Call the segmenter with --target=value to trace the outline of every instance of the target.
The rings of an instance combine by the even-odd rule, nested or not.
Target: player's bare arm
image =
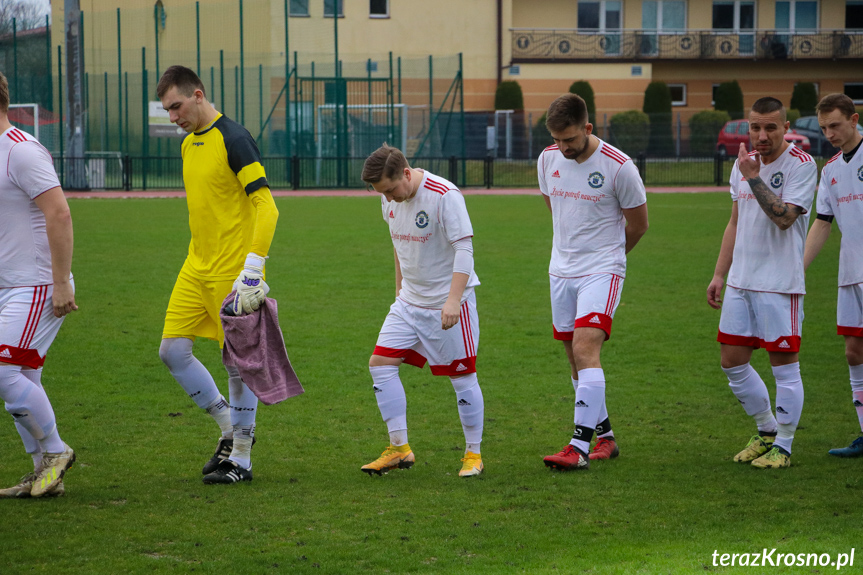
[[[782,231],[788,229],[804,211],[801,207],[793,204],[786,203],[769,189],[765,182],[759,177],[760,161],[760,155],[756,152],[751,158],[742,143],[738,155],[738,168],[747,181],[753,194],[764,212]]]
[[[719,255],[717,261],[713,277],[707,289],[707,301],[710,306],[715,309],[720,309],[722,300],[721,298],[722,290],[724,286],[725,278],[729,271],[733,260],[733,254],[736,238],[738,218],[738,204],[734,202],[732,208],[732,214],[724,232]]]
[[[832,223],[819,218],[815,220],[810,229],[806,241],[804,255],[804,269],[805,271],[818,255],[829,237]]]
[[[73,288],[70,279],[73,248],[73,229],[70,211],[61,187],[54,187],[35,198],[36,205],[44,214],[46,222],[46,232],[52,259],[53,293],[52,299],[54,315],[58,318],[78,309],[75,301]]]
[[[628,254],[636,245],[646,232],[649,226],[647,204],[645,203],[635,208],[627,209],[622,209],[623,214],[627,224],[625,228],[625,239],[626,237],[625,252]]]
[[[444,305],[441,316],[442,325],[442,329],[447,330],[458,324],[460,316],[461,300],[470,276],[467,274],[456,272],[453,275],[450,291],[447,300]]]

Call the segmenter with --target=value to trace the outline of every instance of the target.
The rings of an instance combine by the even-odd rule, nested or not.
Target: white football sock
[[[600,423],[599,416],[602,412],[602,407],[605,400],[605,379],[603,370],[599,368],[591,368],[578,371],[578,387],[576,391],[574,417],[576,432],[570,443],[581,452],[588,453],[589,445],[596,427]]]
[[[804,390],[800,373],[799,361],[791,364],[772,367],[777,386],[776,397],[776,417],[778,424],[778,431],[774,446],[781,448],[790,454],[794,435],[801,416],[804,399]]]
[[[254,426],[258,404],[258,399],[245,383],[239,373],[236,367],[226,367],[228,374],[231,422],[236,432],[236,426]]]
[[[854,406],[856,410],[861,429],[861,433],[863,433],[863,364],[853,366],[849,366],[851,389],[852,387],[852,397]]]
[[[194,342],[187,338],[167,338],[162,340],[159,351],[160,358],[167,367],[172,375],[198,407],[205,409],[213,404],[220,395],[219,391],[212,376],[206,368],[192,353]]]
[[[59,453],[65,451],[65,445],[57,432],[55,416],[50,402],[43,388],[33,383],[29,378],[22,375],[20,366],[10,364],[0,363],[0,397],[5,403],[5,408],[22,427],[39,443],[42,452],[53,453]]]
[[[479,454],[482,439],[484,423],[484,400],[476,372],[462,376],[456,377],[449,377],[456,392],[458,410],[464,433],[467,451]]]
[[[254,437],[255,425],[253,422],[251,425],[237,425],[233,426],[233,447],[229,459],[246,469],[251,469],[251,460],[250,456]]]
[[[384,366],[370,366],[369,370],[373,381],[373,388],[378,406],[383,420],[386,424],[390,438],[390,443],[394,446],[399,446],[407,444],[406,397],[402,383],[399,377],[399,366],[386,365]]]
[[[20,436],[25,447],[25,451],[32,456],[34,465],[34,469],[38,470],[41,466],[42,454],[41,447],[39,443],[28,430],[16,421],[15,426]],[[21,374],[36,385],[44,390],[41,383],[42,368],[34,370],[32,369],[22,369]]]
[[[760,420],[756,420],[759,432],[776,432],[776,422],[772,415],[769,395],[765,384],[759,375],[748,363],[742,365],[729,368],[722,368],[729,381],[729,386],[747,414],[752,417],[765,412],[771,412],[770,419],[765,420],[759,416]]]
[[[233,438],[233,427],[231,421],[231,410],[228,401],[220,394],[213,403],[205,408],[205,411],[216,421],[220,428],[222,438]]]

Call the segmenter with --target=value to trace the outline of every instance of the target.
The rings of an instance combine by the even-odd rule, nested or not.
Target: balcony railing
[[[753,60],[825,60],[863,58],[863,31],[841,30],[810,32],[779,30],[751,30],[734,33],[723,30],[694,30],[674,32],[643,30],[622,30],[618,32],[574,30],[512,28],[512,63],[635,60],[643,61],[662,60]]]

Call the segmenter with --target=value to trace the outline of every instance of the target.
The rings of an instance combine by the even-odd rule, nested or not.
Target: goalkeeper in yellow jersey
[[[174,65],[165,71],[157,85],[157,95],[172,121],[188,133],[182,144],[183,176],[188,206],[191,237],[188,255],[176,281],[168,306],[159,354],[173,376],[197,405],[208,413],[220,427],[221,434],[215,454],[202,469],[204,484],[252,481],[251,457],[258,400],[244,382],[235,367],[228,367],[229,401],[219,392],[213,377],[192,352],[195,337],[201,337],[225,343],[219,315],[222,302],[233,289],[238,293],[235,302],[246,314],[260,308],[269,289],[264,280],[264,265],[273,238],[278,215],[254,139],[244,127],[218,112],[208,100],[201,79],[189,68]]]

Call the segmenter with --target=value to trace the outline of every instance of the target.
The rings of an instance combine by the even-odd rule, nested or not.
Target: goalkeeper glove
[[[242,309],[243,313],[251,313],[259,308],[266,298],[269,288],[263,277],[263,269],[266,258],[253,253],[249,253],[246,258],[243,270],[233,284],[233,288],[236,292],[236,296]]]

